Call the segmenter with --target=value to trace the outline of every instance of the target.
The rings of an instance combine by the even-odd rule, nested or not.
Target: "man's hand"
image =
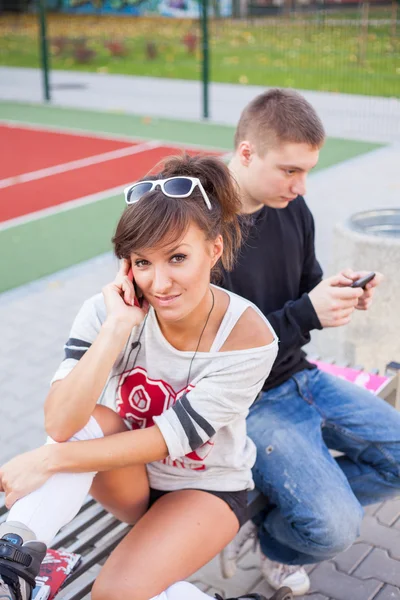
[[[343,273],[339,274],[323,280],[309,293],[309,297],[320,322],[323,327],[338,327],[349,323],[353,312],[358,305],[360,299],[365,292],[360,288],[351,288],[350,286],[354,280]]]
[[[359,310],[367,310],[371,305],[373,296],[376,288],[382,281],[384,277],[382,273],[376,272],[374,278],[367,284],[363,290],[363,294],[361,295],[355,308]],[[351,269],[344,270],[341,274],[355,282],[358,279],[367,275],[369,273],[366,271],[360,271],[356,272]]]

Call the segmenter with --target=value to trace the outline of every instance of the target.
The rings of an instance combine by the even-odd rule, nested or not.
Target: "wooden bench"
[[[83,556],[78,566],[69,577],[57,596],[57,600],[75,600],[88,599],[91,588],[105,560],[131,528],[129,526],[120,522],[107,512],[96,502],[92,499],[88,499],[79,513],[70,524],[66,525],[56,537],[51,547],[58,549],[62,548],[70,552],[75,552]],[[388,368],[388,376],[378,391],[378,395],[400,410],[400,365],[396,363],[389,363]],[[267,505],[267,499],[257,490],[253,490],[249,495],[249,519]],[[0,508],[0,522],[5,520],[7,512],[3,504]]]

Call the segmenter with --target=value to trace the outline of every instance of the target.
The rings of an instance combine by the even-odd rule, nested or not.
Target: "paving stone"
[[[400,600],[400,592],[399,588],[388,585],[385,585],[375,598],[374,600]]]
[[[249,591],[260,579],[260,573],[258,569],[248,569],[244,570],[239,567],[236,574],[230,579],[223,579],[220,567],[219,556],[217,556],[198,571],[188,580],[192,581],[203,581],[213,590],[222,595],[224,594],[228,597],[236,596]]]
[[[346,573],[351,574],[357,567],[368,555],[372,550],[373,546],[368,544],[362,543],[356,543],[347,550],[336,556],[333,561],[336,566],[338,570]]]
[[[2,419],[0,419],[0,440],[2,440],[2,446],[5,441],[10,434],[10,431],[13,425],[13,421],[9,418],[6,419],[8,420]]]
[[[375,515],[376,519],[383,525],[390,526],[394,524],[400,517],[400,498],[383,503]]]
[[[9,396],[15,396],[20,401],[24,402],[29,406],[30,399],[34,394],[48,392],[50,376],[41,376],[40,372],[36,377],[34,368],[31,363],[30,365],[26,365],[26,373],[23,368],[21,372],[14,375],[10,375],[9,380],[0,386],[0,394],[1,398],[6,398]]]
[[[26,422],[22,423],[18,422],[14,428],[10,426],[6,436],[3,437],[4,441],[1,445],[0,452],[0,456],[3,451],[8,455],[12,450],[14,455],[30,450],[39,446],[45,442],[46,436],[43,428],[39,428],[34,426],[28,426]]]
[[[0,449],[0,466],[3,465],[13,458],[19,453],[17,451],[16,453],[15,445],[11,449],[7,444],[7,447],[4,443]],[[2,496],[0,496],[0,504],[1,506]]]
[[[374,517],[366,516],[363,520],[361,528],[361,534],[359,540],[367,542],[384,549],[388,550],[391,557],[400,560],[400,531],[395,528],[390,528],[380,524]]]
[[[260,570],[261,551],[258,545],[254,550],[254,540],[249,539],[244,544],[239,556],[237,563],[239,568],[245,570],[251,568]]]
[[[307,594],[304,596],[297,596],[297,600],[332,600],[327,596],[322,596],[322,594]]]
[[[378,578],[385,582],[395,586],[400,586],[400,561],[392,559],[386,551],[376,548],[375,547],[368,556],[358,567],[354,572],[354,576],[355,576],[361,579]]]
[[[262,594],[268,598],[275,592],[264,580],[261,580],[255,587],[247,591],[247,593],[257,593]],[[331,600],[326,596],[319,593],[310,593],[304,596],[296,597],[296,600]]]
[[[313,572],[311,576],[311,592],[316,592],[327,596],[333,600],[373,600],[375,596],[382,586],[382,581],[371,579],[365,581],[348,575],[336,570],[334,564],[330,562],[323,562]]]
[[[309,564],[304,566],[305,570],[309,576],[318,565],[318,563],[314,563],[316,564]]]
[[[369,505],[364,507],[364,511],[365,515],[374,516],[376,512],[380,509],[383,503],[376,503],[378,504]]]
[[[196,580],[191,580],[189,581],[199,589],[205,593],[211,593],[211,592],[208,591],[211,590],[210,586],[208,585],[203,581],[195,579]],[[214,593],[212,593],[212,596],[213,598],[214,594]]]
[[[273,596],[274,591],[263,578],[262,578],[257,582],[256,582],[254,586],[245,591],[248,593],[258,593],[263,595],[267,598],[269,598],[272,594]]]
[[[25,423],[27,428],[34,428],[41,431],[45,435],[44,412],[42,406],[39,411],[37,410],[25,415],[21,420],[21,424]]]

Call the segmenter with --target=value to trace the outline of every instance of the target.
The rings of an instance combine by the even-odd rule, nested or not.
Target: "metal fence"
[[[397,4],[393,7],[373,7],[355,10],[310,8],[306,10],[294,8],[286,13],[273,16],[262,15],[221,22],[213,21],[211,29],[212,80],[257,85],[273,85],[293,87],[304,89],[392,97],[400,97],[400,38],[397,17]]]
[[[367,2],[353,5],[313,3],[297,0],[257,0],[233,0],[233,17],[218,17],[218,0],[209,0],[209,7],[214,16],[208,20],[165,18],[155,16],[131,17],[101,15],[101,8],[93,15],[49,14],[47,18],[50,61],[51,69],[113,73],[195,80],[207,78],[214,82],[248,85],[293,87],[297,89],[395,99],[400,98],[400,5],[398,0],[388,4],[371,5]],[[40,63],[38,36],[38,22],[36,14],[5,14],[0,17],[0,65],[38,67]],[[204,63],[204,50],[209,58],[209,62]],[[209,37],[204,39],[206,23]]]

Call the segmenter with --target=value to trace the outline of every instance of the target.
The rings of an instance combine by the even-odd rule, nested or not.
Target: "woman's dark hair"
[[[162,170],[155,175],[151,175],[143,179],[164,179],[175,176],[186,176],[197,177],[201,182],[210,200],[211,211],[206,205],[197,185],[188,198],[171,198],[164,195],[159,187],[147,193],[136,203],[127,207],[121,217],[112,240],[117,258],[129,258],[132,253],[159,246],[166,246],[183,237],[191,223],[195,223],[204,233],[207,240],[213,240],[221,233],[224,245],[221,263],[226,270],[232,269],[236,255],[241,245],[242,235],[238,217],[241,207],[237,186],[232,177],[227,166],[218,158],[206,156],[191,156],[185,155],[168,158],[162,165]],[[211,275],[214,281],[218,279],[219,271],[217,264],[217,270]]]

